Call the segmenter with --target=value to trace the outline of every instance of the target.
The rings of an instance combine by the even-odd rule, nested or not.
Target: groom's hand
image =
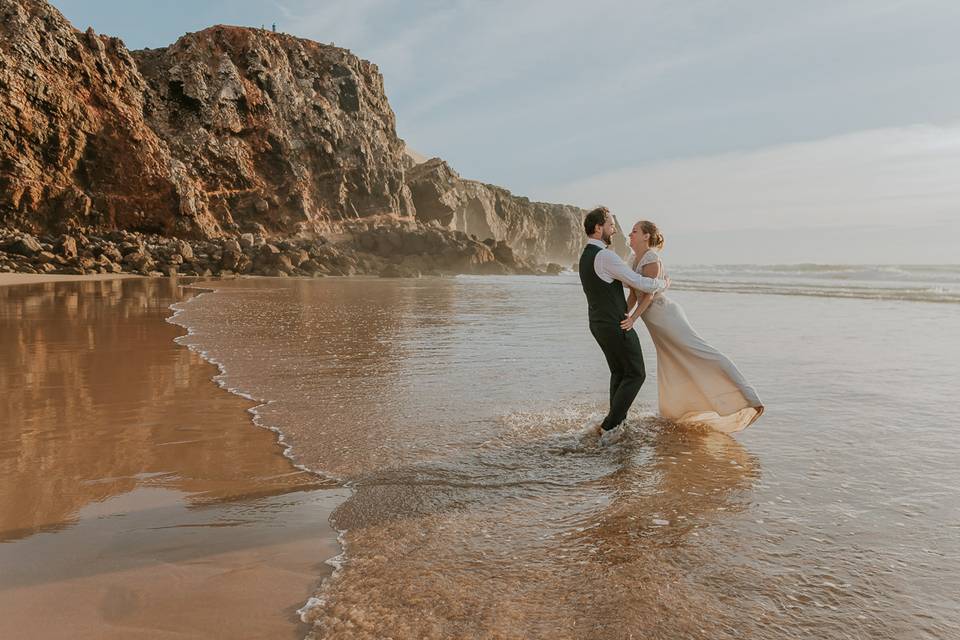
[[[664,291],[670,288],[671,282],[671,280],[669,276],[665,276],[664,280],[665,280],[666,285],[664,289]]]

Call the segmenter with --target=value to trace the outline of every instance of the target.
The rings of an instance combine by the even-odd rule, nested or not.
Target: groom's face
[[[603,225],[601,239],[605,244],[610,245],[612,242],[612,237],[616,234],[616,229],[612,215],[607,214]]]

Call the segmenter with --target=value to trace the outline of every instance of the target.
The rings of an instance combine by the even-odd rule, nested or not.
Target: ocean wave
[[[956,304],[960,303],[960,266],[944,265],[913,267],[912,279],[888,277],[900,271],[907,272],[908,267],[872,266],[843,267],[853,273],[859,270],[888,274],[886,279],[826,277],[836,265],[815,265],[823,276],[818,278],[805,277],[796,270],[797,265],[704,265],[692,266],[686,265],[668,270],[671,281],[671,289],[677,291],[697,291],[748,294],[852,298],[870,300],[891,300]],[[555,284],[580,285],[576,273],[564,273],[552,280]]]
[[[817,287],[779,283],[771,284],[746,281],[713,282],[682,279],[674,279],[671,285],[672,289],[682,291],[697,291],[750,294],[824,297],[876,300],[886,300],[956,304],[960,304],[960,292],[937,286],[925,288],[891,287],[842,287],[838,286],[832,287],[821,286]]]
[[[780,265],[677,265],[668,269],[675,275],[687,277],[699,277],[748,276],[766,279],[775,278],[791,278],[825,280],[863,281],[914,282],[949,284],[960,284],[960,265],[847,265],[825,264],[784,264]]]

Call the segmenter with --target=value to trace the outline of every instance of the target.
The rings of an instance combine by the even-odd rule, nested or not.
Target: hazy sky
[[[532,198],[582,205],[609,204],[626,226],[643,216],[661,224],[674,260],[685,262],[960,262],[960,36],[960,3],[954,0],[790,2],[786,0],[637,2],[336,0],[228,1],[54,0],[55,5],[78,27],[122,37],[129,48],[167,45],[185,32],[216,24],[271,25],[291,34],[345,46],[380,66],[402,138],[422,154],[443,156],[463,176],[495,183]]]

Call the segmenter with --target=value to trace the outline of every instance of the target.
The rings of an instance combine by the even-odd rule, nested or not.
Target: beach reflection
[[[599,557],[611,562],[626,561],[650,547],[673,547],[697,542],[690,537],[725,514],[742,510],[749,505],[751,487],[760,474],[759,461],[730,436],[704,428],[651,420],[647,429],[638,429],[617,452],[620,468],[598,482],[611,497],[609,505],[595,517],[592,525],[573,537],[580,541],[598,543]]]
[[[274,433],[253,427],[248,409],[254,404],[223,391],[210,380],[217,368],[173,341],[183,330],[164,321],[172,312],[169,305],[183,298],[179,286],[168,280],[117,280],[0,287],[0,637],[96,639],[124,638],[301,637],[306,632],[295,611],[331,568],[321,563],[339,552],[327,519],[346,492],[295,467],[282,455]]]
[[[56,529],[76,521],[82,507],[142,487],[174,489],[183,493],[190,502],[200,503],[257,493],[270,493],[316,485],[316,478],[291,467],[277,452],[273,434],[250,427],[243,401],[218,391],[209,380],[216,370],[194,353],[171,343],[179,329],[161,323],[180,293],[171,281],[114,280],[108,281],[0,287],[0,398],[0,540],[16,539],[36,531]],[[225,423],[242,428],[217,428]]]

